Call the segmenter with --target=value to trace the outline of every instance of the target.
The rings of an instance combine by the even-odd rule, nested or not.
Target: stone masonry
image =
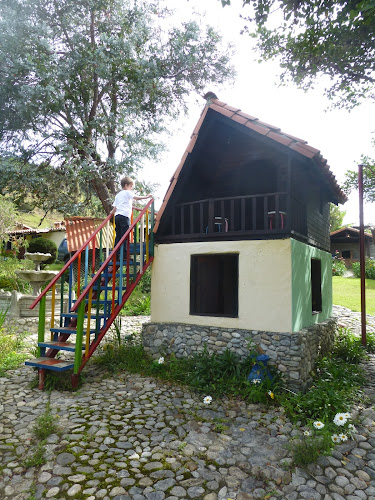
[[[174,323],[148,323],[143,326],[142,337],[145,350],[155,358],[173,353],[178,357],[190,356],[203,350],[206,345],[209,353],[219,353],[227,349],[236,352],[241,358],[245,358],[249,352],[249,346],[254,345],[258,351],[267,354],[270,358],[270,363],[283,373],[287,384],[291,389],[299,391],[307,389],[311,383],[311,372],[319,355],[328,352],[334,341],[336,329],[336,319],[332,318],[318,324],[294,333],[282,333],[237,329],[233,329]]]

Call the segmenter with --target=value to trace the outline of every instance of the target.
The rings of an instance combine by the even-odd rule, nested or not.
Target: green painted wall
[[[301,329],[323,321],[331,316],[332,310],[332,259],[331,254],[295,240],[291,239],[292,279],[292,330],[297,331]],[[322,312],[312,315],[312,308],[311,278],[311,258],[321,259],[322,283]]]

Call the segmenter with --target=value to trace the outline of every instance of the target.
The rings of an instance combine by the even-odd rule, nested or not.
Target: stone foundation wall
[[[148,323],[143,325],[142,337],[145,350],[155,358],[173,353],[178,357],[185,357],[202,351],[206,345],[209,353],[219,353],[228,348],[236,353],[242,358],[246,357],[249,351],[248,346],[249,340],[262,351],[270,357],[270,364],[274,365],[283,374],[288,387],[293,390],[304,391],[312,384],[311,372],[319,355],[327,353],[333,344],[336,332],[336,318],[331,318],[321,323],[294,333],[281,333],[212,327],[173,323]]]

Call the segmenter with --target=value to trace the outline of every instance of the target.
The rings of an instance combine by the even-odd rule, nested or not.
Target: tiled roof
[[[343,203],[347,201],[347,197],[340,187],[335,177],[331,171],[326,159],[324,159],[319,150],[308,145],[306,141],[286,133],[279,128],[261,121],[257,118],[243,112],[238,108],[233,107],[217,99],[213,99],[208,101],[201,114],[201,116],[192,134],[188,145],[175,172],[170,180],[170,184],[156,218],[156,222],[154,232],[158,228],[161,217],[176,184],[181,170],[189,153],[191,153],[196,142],[199,132],[208,110],[208,108],[246,127],[283,145],[313,161],[321,171],[339,202]]]
[[[343,232],[350,232],[357,236],[359,236],[360,232],[358,229],[350,227],[345,227],[338,230],[331,232],[330,235],[331,237],[337,235],[338,235]],[[369,237],[372,238],[372,234],[365,232],[364,233],[365,237]]]
[[[56,228],[35,229],[27,226],[25,226],[21,229],[18,229],[7,231],[8,234],[13,235],[18,235],[37,234],[41,234],[53,232],[65,231],[65,227],[63,226]]]

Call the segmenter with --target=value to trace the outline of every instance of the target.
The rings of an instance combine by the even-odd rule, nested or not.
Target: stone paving
[[[314,500],[375,500],[375,412],[372,405],[375,400],[375,356],[365,366],[369,377],[366,389],[368,403],[354,406],[352,414],[357,430],[352,439],[337,446],[330,456],[320,457],[317,464],[310,465],[305,469],[292,467],[290,455],[286,446],[292,437],[301,435],[301,430],[290,423],[281,408],[268,408],[236,401],[214,401],[208,406],[203,403],[203,398],[185,389],[146,378],[125,373],[115,378],[109,378],[97,369],[89,368],[82,388],[76,393],[44,392],[29,388],[31,369],[26,367],[10,372],[9,378],[0,378],[0,500],[73,499],[136,500],[193,499],[216,500],[232,499],[243,500],[259,499]],[[62,433],[49,435],[45,447],[46,464],[25,469],[25,460],[35,455],[37,448],[33,434],[33,426],[38,416],[46,412],[48,406]],[[358,317],[343,308],[335,308],[340,320],[358,330]],[[370,328],[375,324],[375,318],[369,318]]]

